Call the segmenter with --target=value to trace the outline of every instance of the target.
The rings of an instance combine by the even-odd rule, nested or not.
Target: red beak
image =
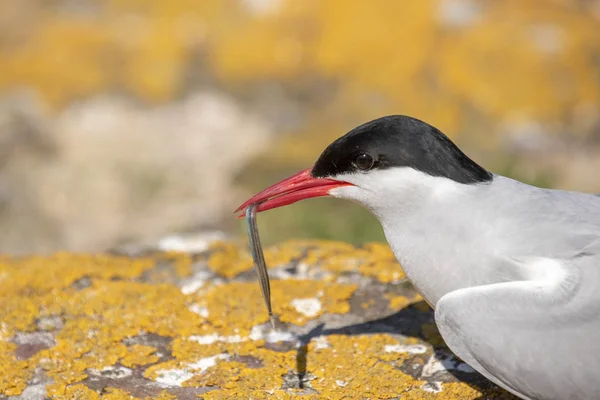
[[[351,185],[350,183],[324,178],[313,178],[310,173],[311,168],[308,168],[282,181],[271,186],[255,195],[238,207],[235,212],[244,211],[239,217],[245,216],[245,208],[254,203],[260,203],[257,209],[258,212],[280,207],[294,203],[300,200],[316,197],[327,196],[330,190],[339,187]]]

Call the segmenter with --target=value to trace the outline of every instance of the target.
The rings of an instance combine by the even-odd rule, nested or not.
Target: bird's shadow
[[[312,339],[332,335],[348,335],[375,334],[379,333],[398,334],[405,336],[418,338],[428,342],[432,345],[436,354],[442,352],[450,352],[446,345],[436,340],[431,340],[432,336],[431,332],[424,334],[422,326],[434,320],[433,312],[423,300],[412,304],[388,316],[365,322],[332,329],[324,329],[325,324],[320,324],[305,334],[299,337],[299,344],[296,357],[296,364],[299,388],[303,389],[307,371],[307,365],[309,360],[308,345]],[[494,392],[496,396],[503,391],[477,372],[466,372],[448,369],[449,373],[453,375],[458,381],[469,385],[483,394],[477,400],[489,399],[489,393]],[[502,393],[502,399],[518,399],[506,393]]]

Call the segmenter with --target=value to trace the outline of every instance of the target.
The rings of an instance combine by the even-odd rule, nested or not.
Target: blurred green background
[[[362,122],[388,114],[406,114],[425,120],[445,132],[475,159],[493,171],[543,186],[600,192],[600,0],[421,0],[417,1],[279,0],[4,0],[0,4],[0,252],[17,253],[46,252],[58,250],[97,251],[127,243],[154,241],[174,232],[223,231],[233,235],[244,235],[244,223],[233,218],[232,210],[254,192],[312,164],[327,144]],[[382,239],[381,228],[371,215],[351,203],[319,198],[260,215],[260,227],[267,244],[293,237],[331,238],[356,242]]]

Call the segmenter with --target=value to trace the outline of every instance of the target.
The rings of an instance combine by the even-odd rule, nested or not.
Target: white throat
[[[368,209],[384,223],[386,219],[394,219],[424,209],[454,202],[457,198],[472,190],[473,185],[460,184],[450,179],[442,177],[435,177],[408,167],[398,167],[382,170],[376,170],[363,173],[355,173],[339,175],[334,178],[351,183],[355,186],[347,186],[334,189],[330,192],[331,196],[352,200],[358,202]]]
[[[432,306],[447,292],[470,284],[464,278],[465,274],[460,274],[455,264],[458,256],[463,256],[477,245],[477,234],[465,219],[469,212],[469,207],[481,186],[462,184],[443,177],[434,177],[407,167],[402,167],[361,173],[345,174],[334,178],[356,185],[337,188],[329,192],[332,196],[356,201],[371,211],[378,219],[383,227],[387,241],[412,283]],[[469,259],[476,260],[477,255],[470,255]]]

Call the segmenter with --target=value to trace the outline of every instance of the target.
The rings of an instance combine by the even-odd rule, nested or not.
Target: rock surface
[[[250,257],[242,243],[216,242],[200,254],[154,252],[132,255],[114,254],[92,255],[57,254],[50,257],[0,258],[0,321],[0,399],[144,399],[148,398],[167,399],[287,399],[295,397],[316,399],[514,399],[455,358],[444,345],[435,326],[432,312],[407,281],[386,244],[368,244],[358,247],[336,242],[297,241],[283,243],[264,252],[270,268],[273,308],[277,318],[276,330],[271,330]]]

